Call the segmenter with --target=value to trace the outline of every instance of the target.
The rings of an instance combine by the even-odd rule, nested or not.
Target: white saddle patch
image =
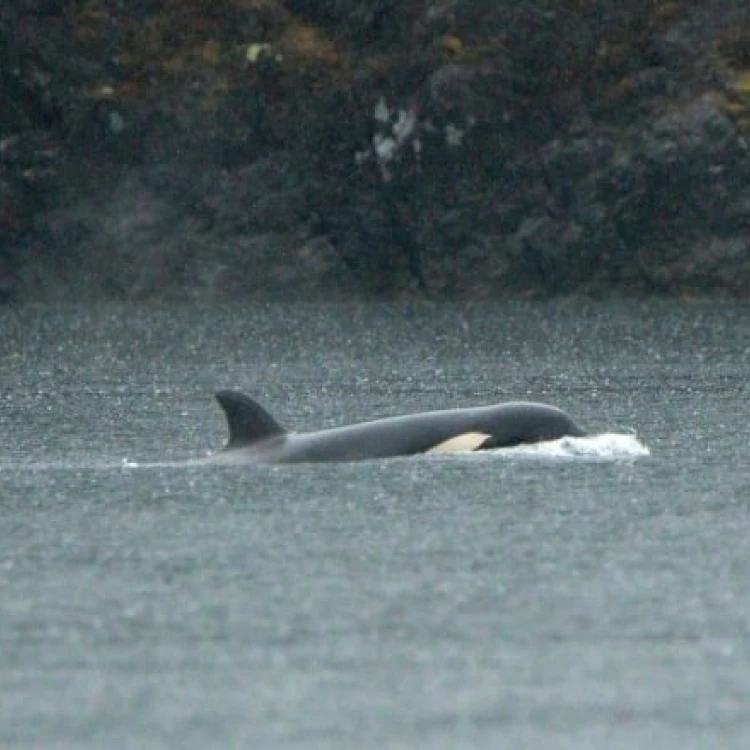
[[[482,446],[492,435],[479,432],[468,432],[453,437],[434,446],[426,451],[427,454],[439,453],[468,452],[476,450]]]

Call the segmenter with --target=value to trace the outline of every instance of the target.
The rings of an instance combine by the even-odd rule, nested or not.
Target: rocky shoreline
[[[118,299],[257,300],[315,300],[436,298],[474,300],[533,295],[590,294],[747,297],[750,293],[750,16],[740,0],[694,2],[523,2],[509,7],[487,2],[330,2],[311,12],[303,2],[228,0],[209,6],[196,0],[158,4],[138,1],[118,10],[102,0],[71,4],[21,0],[0,10],[0,41],[9,53],[0,66],[5,105],[0,116],[0,302]]]

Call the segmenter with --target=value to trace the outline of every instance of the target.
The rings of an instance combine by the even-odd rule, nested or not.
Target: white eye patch
[[[429,454],[436,453],[469,452],[479,449],[492,435],[479,432],[467,432],[448,439],[432,447],[425,452]]]

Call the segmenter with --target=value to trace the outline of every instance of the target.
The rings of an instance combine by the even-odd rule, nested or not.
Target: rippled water
[[[158,308],[25,309],[0,311],[0,747],[189,748],[747,747],[750,736],[750,431],[748,427],[750,308],[738,304],[563,303],[486,306]],[[226,386],[253,394],[289,428],[311,429],[396,413],[526,398],[556,403],[600,437],[483,455],[427,457],[345,464],[252,467],[179,465],[179,461],[221,447],[226,429],[211,393]]]

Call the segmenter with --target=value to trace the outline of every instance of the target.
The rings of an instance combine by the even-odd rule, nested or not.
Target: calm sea
[[[0,310],[0,740],[2,748],[266,748],[335,749],[590,748],[750,748],[750,306],[737,304],[568,302],[489,305],[21,308]],[[219,449],[227,432],[212,392],[226,386],[248,392],[291,429],[313,429],[397,413],[527,398],[555,403],[601,438],[531,450],[343,464],[254,467],[181,466],[178,461]]]

